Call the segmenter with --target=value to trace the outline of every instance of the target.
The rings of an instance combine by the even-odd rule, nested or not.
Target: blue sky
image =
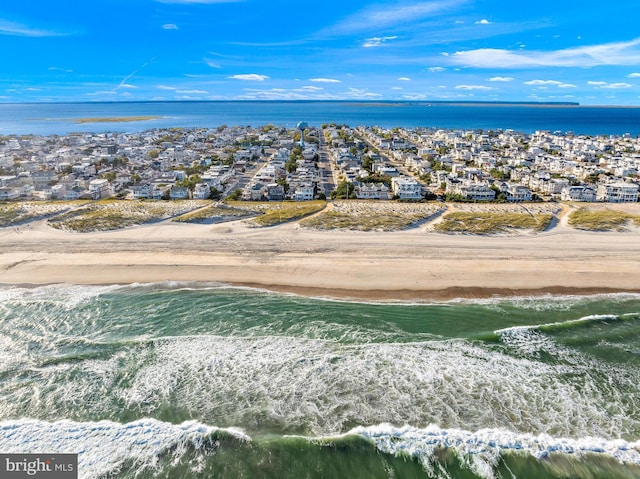
[[[374,1],[204,0],[91,0],[87,1],[15,0],[0,4],[0,102],[270,99],[518,101],[564,101],[606,105],[640,105],[640,1],[634,0],[567,0],[509,1],[487,0]]]

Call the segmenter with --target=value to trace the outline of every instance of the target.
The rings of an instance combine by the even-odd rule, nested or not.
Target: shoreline
[[[448,235],[430,232],[424,227],[396,232],[370,233],[347,231],[321,231],[302,228],[295,222],[267,228],[250,228],[240,222],[206,225],[164,222],[109,232],[72,233],[54,229],[41,220],[30,224],[29,228],[0,228],[0,285],[34,285],[69,284],[86,285],[147,284],[168,282],[187,283],[216,283],[315,297],[342,299],[392,301],[474,299],[529,296],[640,293],[640,277],[637,273],[640,262],[640,232],[598,233],[579,231],[559,225],[551,232],[510,236]]]
[[[463,288],[459,287],[451,287],[443,289],[423,290],[368,290],[304,287],[292,285],[281,285],[254,283],[234,283],[191,281],[142,282],[124,283],[83,282],[17,283],[8,283],[0,280],[0,289],[7,288],[33,289],[60,286],[101,286],[155,288],[159,290],[177,290],[187,288],[196,290],[217,289],[227,289],[250,290],[269,293],[295,296],[319,300],[354,302],[363,302],[377,304],[395,303],[444,304],[467,301],[481,303],[488,300],[506,301],[522,299],[540,299],[547,298],[551,300],[563,298],[588,298],[617,295],[640,295],[640,289],[631,290],[602,287],[603,288],[589,288],[554,286],[532,289],[521,289],[478,287]]]

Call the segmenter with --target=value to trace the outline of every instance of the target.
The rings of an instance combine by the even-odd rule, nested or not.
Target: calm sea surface
[[[300,121],[306,121],[314,127],[326,123],[338,123],[352,126],[373,125],[384,127],[421,127],[475,129],[512,129],[530,134],[536,130],[569,131],[581,134],[595,135],[599,134],[618,135],[629,133],[635,136],[640,135],[640,108],[571,106],[567,105],[458,104],[452,103],[283,102],[134,102],[130,103],[88,103],[0,104],[0,134],[34,134],[45,135],[84,131],[137,131],[154,128],[175,127],[216,127],[222,125],[246,125],[259,126],[271,123],[280,126],[293,127]],[[102,117],[114,118],[128,116],[159,116],[156,120],[121,123],[95,123],[77,124],[76,119]]]
[[[304,478],[628,478],[640,478],[640,296],[549,297],[436,304],[369,304],[313,299],[212,285],[159,284],[109,287],[63,286],[0,288],[0,452],[78,452],[81,478]]]

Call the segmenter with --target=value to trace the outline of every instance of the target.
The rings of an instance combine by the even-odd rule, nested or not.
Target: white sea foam
[[[62,284],[63,283],[26,288],[24,287],[0,287],[0,303],[13,302],[46,303],[55,303],[69,310],[70,310],[103,294],[116,291],[122,287],[115,285],[84,285]]]
[[[186,447],[192,447],[197,450],[203,449],[213,433],[221,431],[231,434],[240,440],[249,441],[249,437],[237,429],[220,429],[192,421],[185,422],[181,424],[171,424],[148,418],[124,424],[109,421],[91,422],[76,422],[67,420],[48,422],[30,419],[13,420],[0,422],[0,450],[4,453],[79,453],[79,478],[84,479],[97,478],[118,470],[125,463],[132,463],[141,470],[147,468],[154,468],[160,456],[170,451],[176,458],[182,455]]]
[[[388,424],[381,424],[376,426],[354,428],[346,435],[359,435],[368,439],[381,451],[389,454],[410,456],[418,459],[428,471],[434,471],[437,460],[435,453],[440,449],[447,448],[455,452],[463,465],[482,478],[491,479],[495,477],[495,466],[501,454],[507,452],[515,452],[529,455],[539,459],[554,453],[570,454],[580,456],[586,454],[601,454],[617,459],[620,463],[640,466],[640,441],[630,442],[622,440],[609,440],[595,437],[575,438],[558,438],[545,434],[523,434],[503,429],[482,429],[474,432],[457,429],[443,429],[433,424],[423,429],[408,426],[398,427]]]
[[[123,405],[140,415],[151,415],[171,402],[207,422],[236,424],[251,430],[257,418],[286,432],[308,431],[318,436],[344,430],[350,423],[373,424],[391,421],[416,425],[436,423],[444,427],[461,427],[472,430],[488,427],[575,437],[590,435],[608,438],[634,437],[640,429],[638,384],[640,380],[637,371],[584,361],[579,355],[561,364],[551,364],[526,355],[514,356],[485,345],[460,340],[422,343],[345,345],[330,341],[286,337],[238,338],[202,336],[163,338],[122,347],[106,359],[90,359],[58,363],[33,371],[33,381],[7,381],[0,386],[0,417],[35,416],[45,410],[50,417],[82,417],[84,407],[93,414],[111,414]]]

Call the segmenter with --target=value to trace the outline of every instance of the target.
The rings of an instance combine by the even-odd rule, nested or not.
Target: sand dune
[[[618,291],[640,291],[640,233],[636,231],[621,233],[598,233],[578,231],[560,224],[547,232],[532,235],[488,237],[441,235],[419,228],[398,232],[317,231],[292,223],[270,228],[248,228],[240,222],[206,225],[165,222],[110,232],[74,233],[53,229],[42,220],[18,227],[0,228],[0,282],[7,284],[36,284],[59,283],[99,284],[176,281],[221,282],[313,295],[383,299],[478,297],[496,294],[583,293]]]

